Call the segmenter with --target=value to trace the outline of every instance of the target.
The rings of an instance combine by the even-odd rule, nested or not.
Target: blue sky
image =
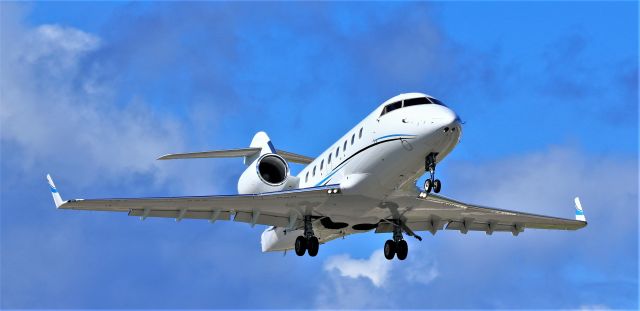
[[[1,307],[6,308],[505,308],[638,308],[638,4],[629,2],[232,3],[1,3],[0,71]],[[182,161],[157,163],[154,159],[164,153],[245,147],[257,130],[267,131],[278,148],[315,156],[387,98],[409,91],[426,92],[441,99],[460,114],[465,122],[462,142],[439,167],[445,195],[490,206],[572,218],[572,198],[581,195],[589,226],[577,232],[526,231],[516,238],[499,234],[444,232],[410,243],[410,258],[403,263],[382,261],[380,250],[387,235],[363,234],[323,245],[317,258],[260,253],[259,237],[263,228],[234,223],[150,219],[144,222],[122,214],[56,211],[43,176],[52,173],[64,198],[87,197],[231,194],[244,167],[239,160]]]

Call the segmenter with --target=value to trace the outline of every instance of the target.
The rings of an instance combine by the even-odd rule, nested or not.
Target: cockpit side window
[[[398,109],[402,107],[402,101],[399,101],[388,105],[384,107],[382,111],[381,116],[386,114],[394,110]]]

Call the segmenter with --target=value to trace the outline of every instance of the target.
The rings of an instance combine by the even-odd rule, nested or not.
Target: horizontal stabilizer
[[[184,159],[205,158],[220,158],[243,157],[248,157],[260,152],[262,148],[241,148],[243,149],[238,149],[220,150],[200,152],[184,153],[169,154],[159,157],[158,160]]]
[[[297,154],[289,152],[282,150],[277,150],[277,154],[281,156],[286,160],[289,162],[301,164],[310,164],[314,159],[307,156]]]
[[[186,159],[207,158],[221,158],[244,157],[250,157],[261,152],[262,148],[244,148],[240,149],[221,150],[187,153],[183,153],[169,154],[159,157],[158,160]],[[276,150],[277,154],[281,156],[286,160],[290,162],[302,164],[308,164],[314,160],[309,157],[285,151],[281,150]]]

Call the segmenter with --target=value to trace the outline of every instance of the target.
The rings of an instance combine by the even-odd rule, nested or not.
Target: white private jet
[[[438,230],[483,231],[489,236],[494,232],[511,232],[515,237],[526,228],[545,229],[577,230],[587,225],[579,199],[575,198],[575,220],[559,218],[485,207],[464,203],[435,194],[441,191],[441,181],[435,178],[436,164],[446,157],[459,142],[462,129],[460,120],[456,113],[434,97],[419,93],[409,93],[396,96],[386,101],[315,159],[285,151],[276,149],[265,132],[257,132],[248,148],[164,155],[158,160],[205,158],[243,157],[247,168],[238,179],[238,195],[223,195],[149,198],[83,199],[63,201],[50,176],[47,177],[57,208],[66,209],[127,212],[129,216],[175,218],[177,222],[183,219],[228,220],[269,226],[261,235],[262,252],[294,250],[298,256],[317,256],[320,244],[347,235],[375,230],[375,233],[391,233],[392,239],[387,240],[384,246],[384,256],[390,260],[395,256],[400,260],[407,258],[408,248],[403,233],[421,240],[416,231],[428,231],[434,235]],[[308,164],[296,177],[290,174],[288,162]],[[415,182],[425,171],[430,174],[422,190],[415,186]]]

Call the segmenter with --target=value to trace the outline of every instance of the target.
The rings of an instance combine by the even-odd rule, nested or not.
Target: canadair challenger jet
[[[484,231],[488,236],[495,232],[511,232],[515,237],[525,229],[546,229],[577,230],[587,225],[579,199],[575,198],[575,220],[552,217],[486,207],[461,202],[439,195],[442,185],[440,180],[435,178],[436,167],[456,146],[461,136],[462,126],[457,114],[434,97],[419,93],[410,93],[396,96],[386,101],[315,159],[275,148],[266,133],[258,132],[254,137],[249,148],[164,155],[159,160],[207,158],[242,157],[247,167],[238,180],[238,195],[228,195],[144,198],[80,199],[63,201],[50,176],[47,177],[57,208],[66,209],[127,212],[129,216],[174,218],[178,221],[183,219],[228,220],[269,226],[261,235],[262,252],[294,249],[297,256],[317,256],[320,244],[347,235],[372,231],[391,234],[384,246],[384,256],[390,260],[395,256],[401,261],[407,257],[408,247],[403,234],[423,240],[416,232],[427,231],[433,234],[440,230],[457,230],[464,234],[470,231]],[[290,175],[289,162],[307,165],[297,176]],[[416,180],[427,171],[429,175],[421,189],[415,186]]]

